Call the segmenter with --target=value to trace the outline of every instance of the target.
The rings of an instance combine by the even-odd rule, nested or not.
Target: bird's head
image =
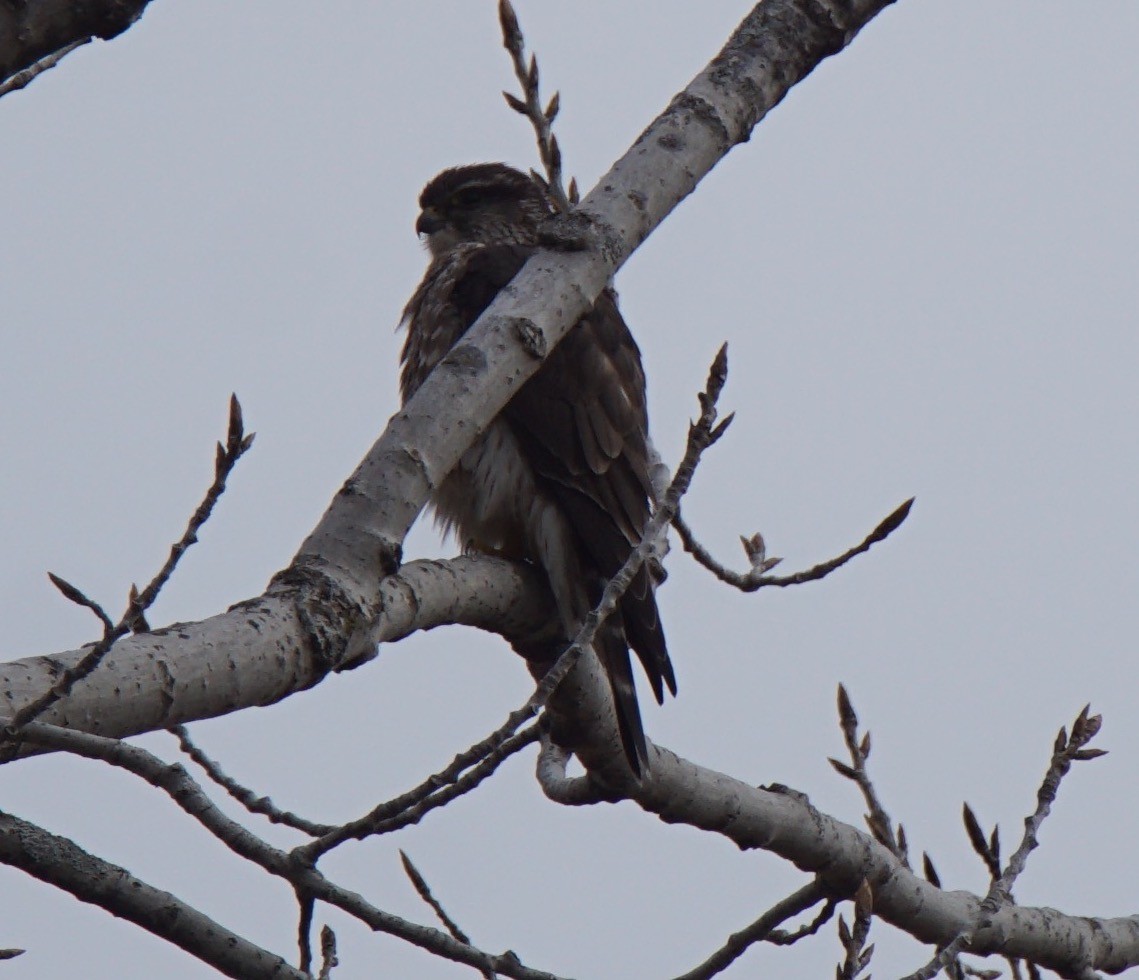
[[[427,184],[419,198],[421,211],[416,223],[416,231],[425,237],[433,256],[439,256],[459,244],[470,242],[532,244],[537,241],[537,228],[541,221],[552,213],[553,209],[544,191],[531,177],[500,162],[457,167],[443,171]]]

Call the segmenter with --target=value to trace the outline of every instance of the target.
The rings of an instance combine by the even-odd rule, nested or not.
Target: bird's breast
[[[502,554],[514,558],[535,560],[533,535],[529,526],[530,511],[539,495],[533,473],[508,423],[501,418],[493,421],[485,433],[464,453],[455,469],[443,481],[432,496],[438,522],[446,528],[454,531],[465,548]]]

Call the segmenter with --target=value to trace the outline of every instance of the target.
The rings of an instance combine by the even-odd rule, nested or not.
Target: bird
[[[618,309],[615,291],[607,287],[431,494],[437,524],[456,535],[466,551],[489,553],[534,564],[546,575],[564,636],[571,640],[611,579],[641,540],[653,499],[645,378],[639,349]],[[416,232],[425,239],[430,255],[428,268],[402,313],[406,336],[401,356],[400,392],[405,405],[437,364],[542,244],[542,225],[556,210],[546,188],[534,177],[502,163],[482,163],[445,169],[426,184],[420,196]],[[649,756],[632,673],[630,650],[639,658],[657,702],[663,703],[665,685],[675,697],[676,680],[656,602],[655,587],[661,575],[644,562],[614,613],[600,627],[593,644],[609,682],[623,753],[636,779],[647,770]]]

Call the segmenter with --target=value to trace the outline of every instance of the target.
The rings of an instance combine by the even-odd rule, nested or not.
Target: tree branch
[[[31,722],[25,732],[26,737],[84,757],[108,763],[129,772],[163,792],[234,853],[289,883],[306,900],[320,900],[342,909],[374,929],[393,935],[439,956],[521,980],[560,980],[551,974],[524,966],[512,951],[496,956],[460,942],[438,929],[416,924],[372,905],[360,895],[333,882],[311,864],[262,840],[236,821],[225,815],[180,764],[169,764],[141,747],[83,732],[71,731],[40,722]],[[0,862],[11,863],[87,901],[93,886],[83,880],[73,883],[68,873],[51,859],[43,877],[38,872],[36,847],[9,845],[2,839],[5,825],[0,821]],[[99,866],[75,864],[81,879],[91,874],[98,880]],[[124,916],[157,935],[171,938],[153,927],[147,919]],[[163,893],[154,892],[150,899],[159,901],[149,909],[161,909]],[[193,955],[199,955],[197,948],[172,939]],[[231,977],[260,976],[256,974],[231,973]],[[72,843],[60,837],[61,847]],[[85,853],[71,845],[80,857]]]
[[[697,967],[679,976],[674,980],[706,980],[722,972],[752,945],[770,938],[780,925],[788,919],[814,906],[828,897],[827,890],[814,880],[779,902],[748,926],[730,936],[725,944]],[[812,925],[817,930],[833,912],[833,904],[828,901],[824,909],[826,919],[821,914]]]
[[[307,974],[299,972],[280,957],[253,944],[215,922],[171,894],[155,888],[123,869],[83,850],[68,838],[58,836],[12,815],[0,812],[0,861],[131,922],[181,948],[227,976],[247,980],[307,980]]]
[[[45,69],[36,65],[51,61],[45,67],[51,67],[66,54],[94,38],[112,39],[126,30],[141,17],[150,0],[99,0],[95,2],[75,3],[68,0],[24,0],[25,2],[0,4],[0,95],[20,88]],[[26,71],[32,72],[20,85],[13,76]]]
[[[112,737],[124,737],[274,702],[317,684],[329,671],[303,640],[294,604],[286,596],[264,596],[237,604],[231,611],[196,623],[174,625],[121,639],[93,673],[41,716],[45,722]],[[394,642],[419,630],[457,623],[500,633],[510,640],[531,640],[551,636],[552,601],[540,573],[529,566],[487,556],[465,556],[446,561],[412,561],[380,584],[381,615],[371,627],[372,645],[350,668],[375,656],[374,642]],[[58,654],[0,663],[0,686],[7,704],[21,704],[55,685],[60,673],[82,660],[89,647]],[[232,685],[217,682],[222,676],[235,679]]]
[[[764,790],[685,760],[657,745],[651,769],[637,786],[632,799],[667,823],[682,823],[724,835],[742,849],[762,848],[789,860],[802,870],[814,873],[837,894],[852,895],[865,878],[873,890],[875,914],[923,942],[945,946],[966,929],[972,929],[966,951],[982,955],[991,953],[1024,958],[1066,976],[1089,967],[1113,974],[1139,964],[1139,919],[1130,916],[1110,919],[1066,915],[1054,910],[1004,904],[977,929],[982,900],[971,893],[943,891],[914,875],[890,851],[869,836],[820,812],[801,794],[777,786]]]
[[[766,586],[784,587],[820,580],[891,535],[907,519],[915,498],[909,498],[886,517],[857,545],[837,556],[800,572],[781,576],[765,574],[783,559],[766,559],[762,536],[757,534],[750,538],[741,538],[752,565],[747,573],[738,573],[723,565],[696,539],[695,534],[678,513],[672,522],[680,537],[683,547],[700,564],[711,572],[720,580],[744,592],[754,592]]]

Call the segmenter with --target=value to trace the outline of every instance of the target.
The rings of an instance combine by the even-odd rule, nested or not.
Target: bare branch
[[[69,839],[51,833],[12,815],[0,812],[0,861],[129,921],[179,947],[226,976],[254,980],[307,980],[307,976],[270,951],[260,948],[169,893],[155,888],[125,870],[83,850]]]
[[[486,968],[518,980],[560,980],[555,975],[525,967],[512,951],[496,956],[459,942],[440,930],[418,925],[373,906],[361,896],[330,881],[296,851],[292,855],[266,843],[220,811],[181,765],[169,764],[140,747],[115,740],[32,721],[23,732],[25,738],[122,768],[166,793],[171,800],[238,855],[288,882],[298,894],[336,906],[373,928],[398,937],[442,957],[479,968]],[[35,851],[23,857],[13,850],[11,860],[3,838],[4,825],[0,821],[0,860],[42,876],[20,861],[34,863]],[[130,919],[139,925],[167,939],[144,919]],[[82,895],[59,881],[43,878],[77,895]],[[230,973],[239,977],[257,977],[256,973]]]
[[[765,940],[770,940],[780,924],[817,904],[827,898],[827,891],[817,879],[779,902],[752,923],[740,931],[729,936],[724,945],[693,970],[679,976],[674,980],[706,980],[722,972],[752,945]],[[805,928],[813,932],[825,921],[820,915],[820,920]],[[828,902],[825,910],[833,911],[833,904]],[[785,940],[782,944],[790,944]]]
[[[172,574],[185,551],[197,541],[197,534],[208,519],[217,501],[225,490],[226,480],[237,462],[252,444],[254,435],[244,435],[240,405],[235,395],[231,395],[226,445],[218,444],[214,480],[189,522],[182,536],[172,547],[165,563],[141,594],[132,586],[126,612],[117,624],[104,632],[104,636],[73,666],[67,669],[40,695],[15,712],[10,721],[10,728],[17,730],[40,715],[55,702],[67,696],[75,684],[89,675],[99,666],[117,640],[145,621],[144,615]],[[52,574],[50,579],[72,600],[95,609],[106,625],[110,618],[76,589]],[[5,736],[10,742],[13,736],[7,732]]]
[[[181,722],[223,714],[249,705],[269,703],[316,683],[330,667],[316,659],[298,627],[293,595],[278,595],[238,604],[233,611],[198,623],[182,624],[119,640],[111,657],[42,719],[116,737],[169,728]],[[344,668],[358,665],[375,655],[375,642],[392,642],[421,629],[456,623],[500,633],[514,643],[544,643],[558,634],[550,591],[541,573],[531,566],[485,555],[410,562],[379,586],[382,615],[371,627],[363,654]],[[37,696],[56,682],[60,669],[80,663],[90,648],[49,656],[0,663],[0,686],[14,703]],[[234,677],[235,686],[209,682],[219,676]],[[148,692],[148,697],[126,696],[126,690]],[[18,754],[33,751],[26,743]]]
[[[863,877],[874,884],[875,915],[905,931],[920,941],[933,945],[949,943],[964,925],[976,921],[981,899],[963,891],[942,891],[906,869],[890,850],[867,835],[820,812],[801,794],[780,787],[762,788],[689,762],[657,744],[650,769],[632,791],[633,800],[668,824],[682,823],[725,836],[741,849],[762,848],[818,875],[835,894],[851,894]],[[969,950],[981,956],[992,952],[1023,958],[1062,973],[1071,969],[1074,949],[1103,972],[1117,973],[1138,963],[1136,938],[1139,928],[1132,916],[1093,919],[1020,905],[1003,905],[984,928],[974,929]],[[915,908],[923,909],[920,917],[912,915]]]
[[[195,744],[184,726],[175,726],[169,730],[178,739],[181,750],[185,753],[205,771],[208,777],[251,813],[266,816],[272,823],[285,825],[312,836],[320,836],[334,829],[331,825],[315,823],[288,811],[280,810],[267,796],[259,796],[227,775],[216,761],[209,757]]]
[[[323,854],[347,841],[387,833],[418,822],[427,813],[472,790],[493,773],[502,761],[539,739],[539,726],[535,724],[517,733],[497,740],[507,726],[457,756],[445,770],[430,777],[413,790],[378,806],[363,817],[331,829],[318,839],[295,850],[293,855],[307,863],[314,863]]]
[[[671,823],[682,822],[723,834],[742,848],[766,848],[804,868],[824,869],[827,886],[842,894],[865,876],[876,883],[876,914],[927,942],[948,943],[964,923],[976,920],[980,900],[961,892],[944,892],[911,875],[884,846],[813,809],[801,794],[763,790],[681,760],[657,746],[652,768],[634,789],[637,803]],[[1134,964],[1129,957],[1134,929],[1132,918],[1086,920],[1049,911],[1006,905],[997,910],[988,928],[974,930],[970,949],[979,953],[997,951],[1068,971],[1072,949],[1084,950],[1096,967],[1114,973]],[[484,960],[447,936],[376,910],[359,896],[344,892],[311,869],[271,849],[238,826],[234,832],[243,848],[250,848],[250,858],[267,867],[284,860],[280,873],[318,898],[349,911],[374,927],[473,966],[486,965],[507,976],[535,977],[541,974],[518,967],[506,956]],[[183,771],[125,744],[33,722],[25,736],[50,743],[56,748],[110,761],[135,771],[146,758],[158,785],[171,778],[168,794],[203,823],[229,823],[189,779],[185,785],[174,778]],[[910,920],[916,903],[926,910],[918,923]],[[1077,741],[1072,748],[1074,755],[1087,750]]]
[[[737,573],[718,562],[696,538],[690,527],[677,515],[673,522],[685,550],[694,556],[696,561],[710,571],[720,580],[744,592],[754,592],[766,586],[785,587],[822,579],[894,532],[907,519],[915,498],[909,498],[884,519],[862,542],[838,556],[806,570],[785,576],[766,575],[767,571],[783,559],[761,559],[757,564],[753,557],[762,546],[763,538],[759,535],[742,539],[752,567],[745,573]]]

